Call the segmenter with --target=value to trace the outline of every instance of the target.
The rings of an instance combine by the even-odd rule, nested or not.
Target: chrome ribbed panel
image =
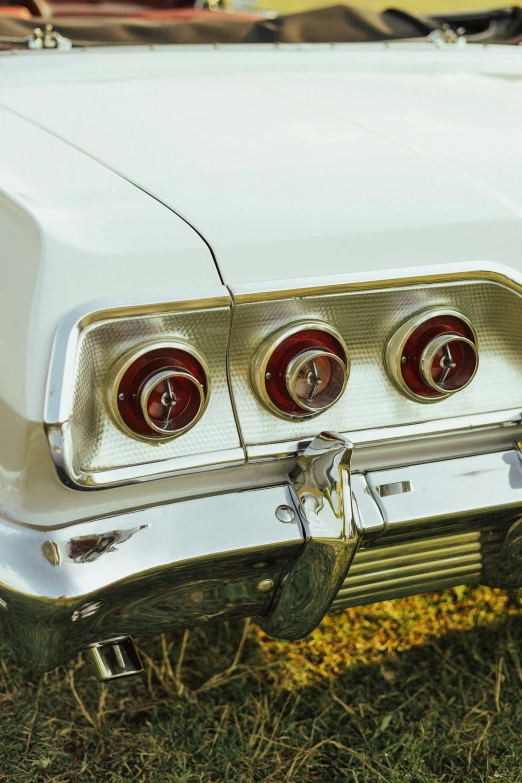
[[[465,583],[475,583],[479,581],[485,558],[498,552],[507,531],[501,527],[483,529],[427,538],[421,540],[403,539],[394,544],[381,545],[359,550],[350,568],[349,574],[332,605],[331,610],[363,605],[404,596],[433,591]]]

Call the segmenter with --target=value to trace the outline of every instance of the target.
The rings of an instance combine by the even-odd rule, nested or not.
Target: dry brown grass
[[[522,613],[515,595],[485,588],[459,588],[431,596],[417,596],[329,616],[309,639],[294,644],[270,640],[254,625],[241,622],[177,633],[140,642],[146,671],[144,677],[100,686],[80,656],[70,667],[39,677],[16,663],[6,642],[2,644],[0,780],[12,782],[135,781],[188,783],[326,781],[421,783],[522,781],[522,651]]]

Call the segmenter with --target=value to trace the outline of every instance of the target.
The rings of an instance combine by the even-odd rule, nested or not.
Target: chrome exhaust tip
[[[91,644],[86,650],[88,659],[94,668],[97,679],[102,682],[109,681],[141,673],[144,669],[132,638],[128,635]]]

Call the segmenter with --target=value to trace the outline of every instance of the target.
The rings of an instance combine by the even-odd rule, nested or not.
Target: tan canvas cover
[[[453,29],[463,28],[471,35],[487,41],[516,42],[522,35],[522,9],[511,8],[477,14],[442,17],[416,16],[392,9],[380,14],[343,5],[281,16],[275,18],[229,19],[208,11],[190,21],[155,21],[135,19],[77,19],[56,18],[54,22],[56,30],[77,44],[163,44],[315,42],[315,43],[380,41],[423,37],[447,24]],[[44,26],[44,19],[25,20],[0,15],[0,47],[25,46],[25,37],[31,34],[36,26]]]

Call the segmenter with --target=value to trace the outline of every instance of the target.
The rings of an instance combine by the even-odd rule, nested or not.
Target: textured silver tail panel
[[[508,409],[520,405],[520,387],[522,383],[522,320],[520,316],[522,301],[519,293],[498,284],[480,281],[411,285],[380,290],[357,291],[337,289],[331,293],[321,288],[316,295],[292,296],[282,299],[240,303],[235,307],[230,347],[230,378],[243,437],[247,447],[272,442],[274,455],[282,451],[278,442],[311,439],[322,429],[347,433],[357,443],[357,431],[382,427],[386,428]],[[341,400],[316,419],[297,422],[276,418],[263,407],[251,390],[249,376],[251,359],[262,342],[272,333],[283,327],[310,321],[324,322],[337,331],[346,343],[351,359],[350,380]],[[454,308],[472,321],[478,337],[481,364],[471,387],[433,405],[422,405],[400,394],[389,379],[383,361],[383,352],[391,335],[404,320],[428,308]]]
[[[61,479],[75,487],[97,488],[197,470],[243,464],[244,458],[228,388],[226,358],[230,319],[230,304],[227,289],[219,287],[193,292],[179,292],[180,300],[173,302],[154,302],[99,308],[95,303],[80,313],[73,313],[62,322],[56,337],[48,385],[45,421],[53,457]],[[159,341],[180,342],[199,353],[208,367],[210,392],[207,409],[195,427],[178,438],[162,442],[147,442],[131,437],[116,425],[108,410],[107,402],[110,367],[128,351],[155,344]]]

